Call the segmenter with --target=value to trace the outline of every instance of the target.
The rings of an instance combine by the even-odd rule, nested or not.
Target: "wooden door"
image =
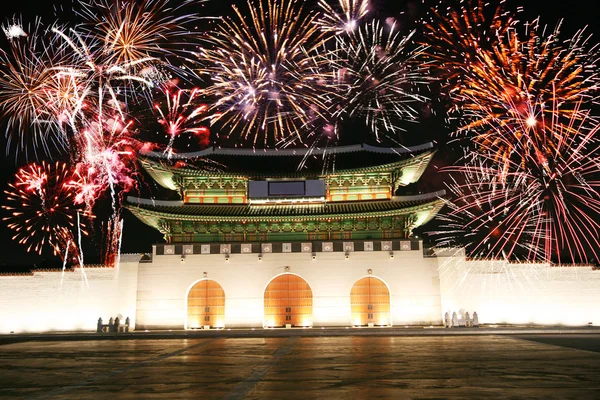
[[[218,327],[220,328],[224,327],[225,295],[224,290],[216,281],[206,279],[200,281],[193,286],[188,295],[188,316],[187,329],[194,329],[201,328],[204,326]]]
[[[283,274],[273,279],[268,285],[264,294],[264,325],[267,327],[283,327],[287,324],[294,326],[312,326],[312,290],[306,281],[297,275],[291,274]]]
[[[390,315],[390,294],[388,289],[384,282],[377,278],[373,277],[365,277],[356,282],[351,290],[351,302],[352,324],[355,326],[365,326],[370,323],[381,326],[386,326],[391,324]]]

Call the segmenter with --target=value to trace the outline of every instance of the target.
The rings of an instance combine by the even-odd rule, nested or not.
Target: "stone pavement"
[[[446,329],[440,326],[401,326],[368,328],[332,327],[299,328],[287,329],[241,328],[226,329],[196,330],[162,330],[150,331],[138,330],[125,333],[108,333],[98,334],[94,332],[69,332],[22,334],[0,334],[0,344],[35,340],[37,341],[111,340],[152,339],[197,338],[262,338],[300,336],[305,337],[354,336],[459,336],[491,335],[546,334],[591,334],[600,335],[600,327],[528,326],[488,326],[476,328],[456,328]]]
[[[600,353],[600,334],[535,334],[522,332],[518,335],[468,335],[342,336],[310,337],[295,335],[284,337],[220,337],[155,339],[139,337],[135,340],[35,341],[0,344],[0,398],[58,399],[139,399],[144,398],[191,399],[304,399],[507,398],[521,399],[534,398],[555,399],[600,398]]]

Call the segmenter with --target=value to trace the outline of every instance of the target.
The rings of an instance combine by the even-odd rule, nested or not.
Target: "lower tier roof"
[[[245,221],[279,220],[305,218],[321,218],[342,219],[350,217],[375,217],[435,210],[434,214],[442,207],[443,201],[439,198],[445,195],[445,190],[432,193],[414,196],[395,196],[390,200],[308,204],[262,205],[196,204],[184,204],[180,201],[158,201],[133,197],[128,197],[126,207],[142,220],[150,217],[174,220],[175,219],[193,221],[213,220],[216,216],[221,221]]]

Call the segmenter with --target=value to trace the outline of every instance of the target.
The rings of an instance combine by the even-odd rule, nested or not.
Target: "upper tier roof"
[[[258,178],[297,177],[315,177],[346,173],[354,173],[382,171],[392,171],[411,166],[416,167],[414,178],[418,180],[432,158],[435,151],[433,143],[427,143],[419,146],[398,148],[383,148],[371,146],[366,144],[325,148],[297,149],[263,149],[259,150],[222,148],[211,148],[198,152],[173,154],[171,158],[162,153],[152,152],[143,154],[141,163],[157,182],[166,188],[175,189],[172,176],[239,175]]]
[[[243,156],[259,157],[270,156],[284,156],[303,157],[307,155],[323,155],[327,153],[338,154],[346,154],[360,152],[364,152],[380,154],[396,155],[420,152],[433,149],[434,147],[432,141],[421,145],[410,147],[399,147],[393,148],[372,146],[367,144],[363,144],[344,146],[317,148],[293,149],[260,149],[230,148],[212,147],[201,151],[185,153],[173,153],[169,156],[161,152],[148,152],[144,154],[149,157],[163,159],[187,159],[199,157],[226,156],[232,156],[236,157]]]

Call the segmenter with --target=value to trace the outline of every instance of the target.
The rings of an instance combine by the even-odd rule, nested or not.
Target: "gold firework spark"
[[[63,96],[65,87],[64,82],[55,68],[68,63],[68,56],[60,45],[51,40],[48,44],[45,40],[45,32],[39,21],[28,29],[28,34],[12,38],[7,49],[0,51],[0,111],[6,125],[7,143],[7,152],[12,149],[25,151],[27,159],[31,148],[34,152],[35,158],[39,158],[38,149],[49,155],[54,148],[63,149],[65,141],[51,108],[59,98],[61,102],[69,100]]]
[[[424,21],[424,39],[421,44],[427,48],[424,57],[426,62],[441,79],[447,88],[452,88],[460,83],[464,68],[468,68],[481,50],[486,51],[497,42],[497,37],[504,35],[516,22],[515,17],[517,13],[509,11],[505,8],[505,0],[489,2],[482,0],[466,0],[456,2],[456,6],[449,6],[443,1],[431,9],[429,18]]]
[[[102,54],[107,59],[102,63],[115,65],[132,64],[149,58],[162,60],[166,54],[173,55],[184,55],[186,47],[191,45],[187,42],[194,24],[198,19],[197,14],[185,12],[191,1],[171,0],[146,0],[142,2],[127,0],[85,0],[80,3],[82,7],[81,14],[87,24],[87,29],[92,36],[99,38],[102,42]]]

